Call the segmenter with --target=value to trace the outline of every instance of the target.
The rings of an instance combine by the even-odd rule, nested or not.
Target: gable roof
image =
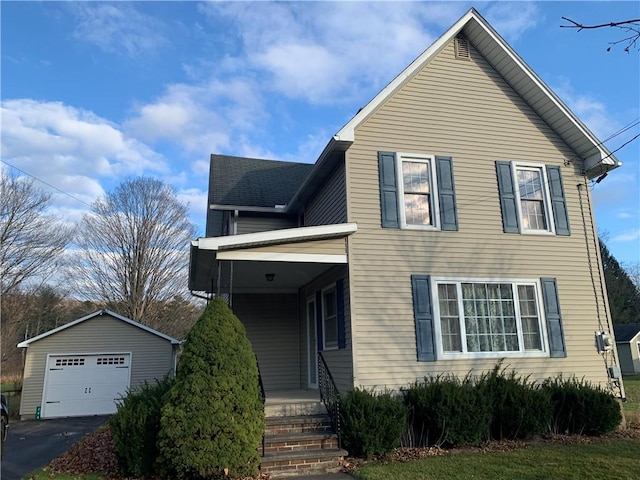
[[[220,205],[231,206],[257,207],[267,209],[271,211],[277,207],[286,205],[314,166],[310,164],[239,157],[211,154],[211,163],[209,199],[210,207]]]
[[[176,339],[151,328],[120,315],[107,309],[103,309],[80,318],[76,320],[46,332],[37,336],[22,342],[17,345],[18,348],[26,348],[32,343],[59,332],[63,330],[67,329],[98,316],[107,315],[148,332],[168,341],[174,345],[178,345],[182,342]]]
[[[640,323],[632,323],[628,324],[622,324],[614,325],[614,331],[616,343],[629,342],[640,333]]]

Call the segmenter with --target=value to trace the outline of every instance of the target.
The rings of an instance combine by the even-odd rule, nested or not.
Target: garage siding
[[[41,406],[47,358],[47,354],[131,353],[132,364],[130,388],[134,389],[146,381],[152,382],[156,379],[160,379],[173,370],[172,359],[172,346],[170,342],[153,334],[107,315],[100,315],[34,342],[28,346],[25,364],[23,390],[20,411],[21,418],[34,418],[37,405]]]

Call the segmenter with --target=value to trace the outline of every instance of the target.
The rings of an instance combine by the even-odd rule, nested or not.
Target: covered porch
[[[229,236],[197,239],[192,242],[189,286],[191,290],[207,296],[220,295],[225,297],[237,317],[242,321],[257,357],[267,396],[267,404],[299,404],[301,399],[320,401],[317,393],[318,381],[318,321],[316,308],[309,309],[305,287],[321,279],[346,274],[348,260],[346,238],[358,229],[354,223],[296,228]]]

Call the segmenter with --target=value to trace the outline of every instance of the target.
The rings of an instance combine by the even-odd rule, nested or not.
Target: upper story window
[[[569,220],[561,173],[559,166],[499,161],[496,164],[500,202],[503,224],[504,233],[543,234],[570,235]]]
[[[548,195],[548,190],[545,186],[547,183],[545,171],[543,167],[522,165],[516,164],[515,168],[516,182],[518,189],[518,199],[520,215],[522,222],[522,230],[526,232],[547,232],[554,233],[553,225],[549,221],[550,201]]]
[[[401,225],[406,228],[417,227],[428,227],[439,228],[439,223],[437,217],[434,213],[437,209],[436,203],[437,199],[433,194],[436,188],[432,171],[434,163],[432,156],[414,156],[397,154],[397,170],[400,176],[398,182],[400,193],[400,209]]]
[[[453,161],[451,157],[429,155],[388,152],[378,152],[382,227],[388,228],[443,230],[458,230],[457,210],[453,174]]]

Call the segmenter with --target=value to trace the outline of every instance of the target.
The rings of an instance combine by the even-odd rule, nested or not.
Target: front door
[[[308,369],[308,388],[318,389],[318,362],[317,339],[317,324],[315,298],[309,298],[307,302],[307,353],[308,357],[307,361]]]

